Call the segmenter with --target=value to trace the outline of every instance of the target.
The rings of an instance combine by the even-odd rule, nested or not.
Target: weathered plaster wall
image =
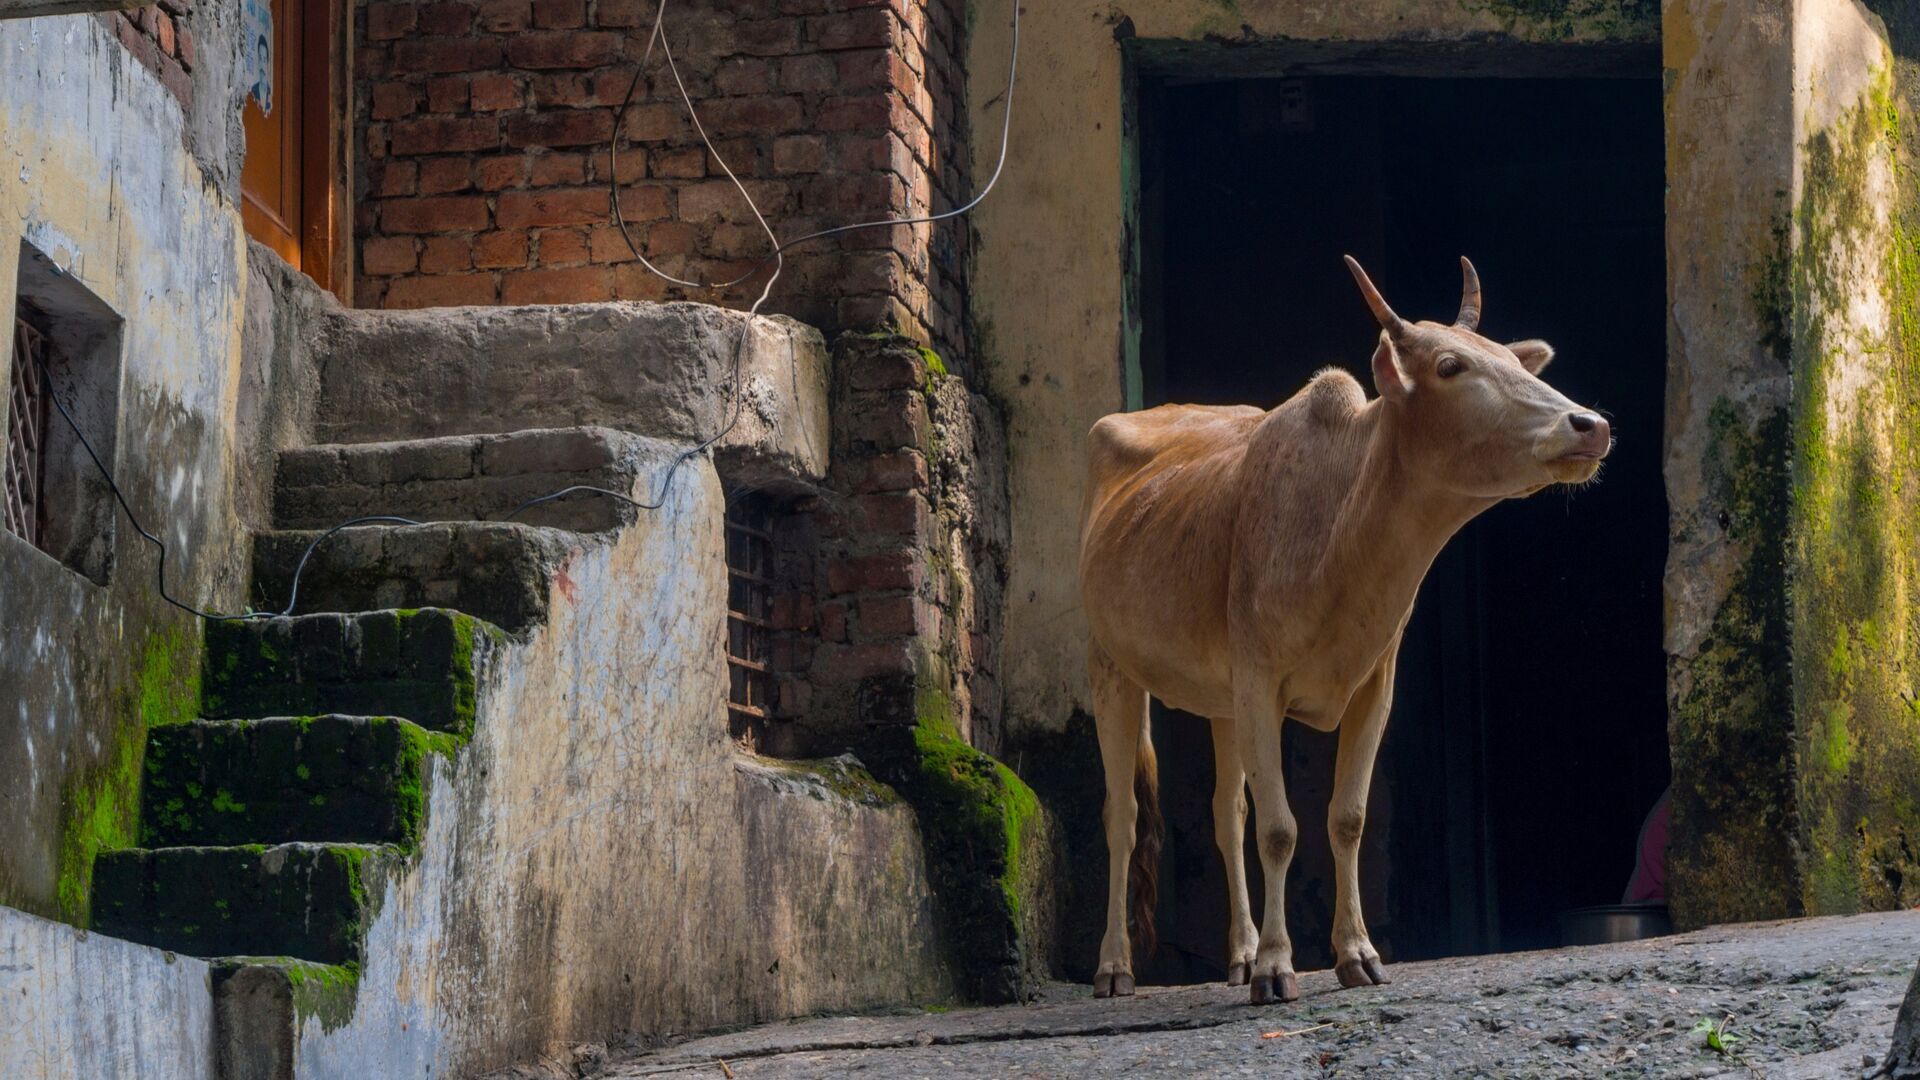
[[[1536,48],[1528,62],[1561,69],[1583,47],[1651,42],[1657,35],[1655,4],[1644,0],[1495,0],[1460,4],[1389,0],[1307,5],[1288,0],[1064,0],[1024,8],[1021,59],[1008,171],[996,196],[979,207],[972,292],[985,390],[1007,409],[1013,531],[1003,654],[1009,731],[1059,730],[1086,701],[1083,626],[1076,593],[1077,519],[1085,434],[1099,416],[1138,403],[1137,320],[1126,273],[1134,260],[1124,42],[1206,46],[1185,60],[1211,69],[1280,73],[1289,66],[1391,46],[1420,47],[1453,63],[1486,63],[1500,48]],[[970,47],[972,130],[994,131],[1000,122],[1009,27],[1004,4],[979,4]],[[990,168],[998,146],[977,137],[973,150],[976,176]],[[1371,343],[1356,341],[1352,363],[1361,364]]]
[[[739,756],[725,726],[723,495],[712,465],[697,459],[682,470],[665,507],[610,538],[584,538],[552,579],[548,621],[496,654],[473,740],[452,765],[434,764],[428,828],[418,863],[389,885],[367,939],[365,967],[351,1020],[308,1017],[301,1028],[301,1076],[452,1075],[524,1061],[572,1042],[632,1031],[655,1034],[814,1012],[943,999],[951,994],[913,814],[889,789],[811,768]],[[675,447],[655,443],[654,473]]]
[[[1886,25],[1862,3],[1804,0],[1795,25],[1795,107],[1799,173],[1794,195],[1791,261],[1793,500],[1790,549],[1800,904],[1810,915],[1903,907],[1920,897],[1920,616],[1920,383],[1920,181],[1914,123],[1920,122],[1919,15],[1910,4],[1878,4]],[[1890,47],[1887,23],[1899,28],[1903,56]]]
[[[14,1080],[68,1080],[80,1077],[112,1077],[130,1080],[214,1080],[214,1020],[208,966],[203,962],[97,935],[0,906],[0,1001],[5,1001],[5,1023],[0,1025],[0,1074]]]
[[[1791,781],[1786,771],[1791,726],[1784,565],[1789,377],[1785,318],[1776,305],[1783,272],[1780,234],[1793,180],[1791,4],[1783,1],[1735,11],[1721,4],[1675,2],[1665,8],[1663,31],[1668,123],[1668,201],[1669,323],[1666,467],[1671,537],[1666,584],[1666,622],[1675,825],[1669,857],[1676,919],[1688,924],[1784,914],[1792,910]]]
[[[62,16],[0,23],[0,309],[11,311],[20,243],[27,240],[121,316],[117,474],[131,505],[175,551],[168,563],[169,587],[189,602],[219,605],[239,602],[246,577],[246,540],[234,508],[234,420],[245,251],[230,192],[235,169],[222,62],[231,47],[231,16],[218,4],[207,7],[196,115],[184,115],[179,101],[92,16]],[[0,903],[84,923],[93,851],[131,841],[144,726],[188,717],[197,698],[199,625],[162,606],[152,587],[155,555],[120,518],[114,530],[112,572],[104,587],[84,578],[10,534],[0,533],[0,615],[9,645],[0,651],[0,834]]]

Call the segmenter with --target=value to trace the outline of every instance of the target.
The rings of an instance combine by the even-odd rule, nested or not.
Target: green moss
[[[994,1002],[1017,1000],[1024,990],[1022,895],[1023,850],[1038,823],[1040,804],[1031,789],[1003,764],[967,744],[959,735],[950,698],[933,679],[915,688],[913,725],[881,741],[873,754],[877,770],[915,809],[927,853],[928,873],[940,906],[953,965],[964,993],[972,999]]]
[[[1920,82],[1910,61],[1881,72],[1864,100],[1806,142],[1802,196],[1794,211],[1795,242],[1791,280],[1794,460],[1792,539],[1794,703],[1798,723],[1796,792],[1805,907],[1812,914],[1907,906],[1920,900],[1920,821],[1907,794],[1920,788],[1920,579],[1920,233],[1920,192],[1914,131],[1902,119]],[[1884,331],[1853,318],[1862,290],[1874,289],[1890,317]],[[1891,173],[1892,206],[1881,205],[1871,195]]]
[[[929,378],[929,389],[934,378],[945,377],[949,375],[948,369],[939,355],[935,350],[925,346],[917,346],[916,351],[922,359],[928,372]]]
[[[1551,41],[1579,38],[1651,38],[1656,34],[1661,12],[1659,0],[1461,0],[1462,9],[1470,12],[1491,14],[1505,21],[1509,32]]]
[[[117,707],[109,744],[97,762],[70,773],[61,790],[62,820],[55,894],[56,913],[61,919],[83,927],[89,925],[93,861],[99,852],[131,847],[138,842],[139,807],[147,729],[152,726],[183,723],[195,718],[199,704],[199,626],[193,622],[180,619],[150,633],[140,649],[138,666],[132,674],[131,688]]]
[[[768,759],[764,762],[768,767],[792,774],[818,784],[837,796],[862,805],[877,807],[901,804],[903,800],[897,792],[874,777],[851,754],[821,759]]]
[[[296,1018],[302,1023],[309,1018],[318,1019],[324,1031],[331,1032],[345,1026],[353,1017],[357,995],[359,969],[357,964],[328,965],[289,959],[282,962],[290,986]]]
[[[380,718],[374,721],[376,726],[390,726],[403,743],[398,777],[394,789],[394,799],[409,851],[415,849],[424,833],[427,804],[425,785],[428,757],[437,755],[451,761],[466,739],[448,733],[428,731],[410,723],[390,718]]]

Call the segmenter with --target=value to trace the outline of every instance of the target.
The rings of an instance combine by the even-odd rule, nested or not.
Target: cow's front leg
[[[1375,671],[1356,692],[1341,720],[1333,790],[1329,808],[1329,833],[1335,865],[1336,891],[1332,940],[1338,979],[1345,988],[1388,983],[1378,952],[1371,943],[1365,927],[1359,885],[1359,850],[1364,828],[1370,781],[1390,709],[1398,641],[1394,642]]]
[[[1229,901],[1229,921],[1227,939],[1227,984],[1233,986],[1249,983],[1257,944],[1257,930],[1251,918],[1244,853],[1244,840],[1247,809],[1246,780],[1233,719],[1213,718],[1211,727],[1216,773],[1212,810],[1216,843],[1223,860]]]
[[[1143,727],[1147,721],[1148,699],[1146,691],[1122,673],[1096,641],[1089,645],[1089,671],[1097,731],[1107,792],[1103,815],[1109,858],[1109,884],[1106,926],[1094,981],[1095,997],[1128,996],[1135,992],[1128,921],[1129,864],[1136,839],[1137,802],[1134,780]]]
[[[1299,992],[1285,916],[1285,884],[1297,837],[1297,824],[1287,800],[1283,770],[1282,740],[1284,716],[1275,687],[1236,689],[1236,722],[1242,759],[1253,795],[1259,851],[1264,874],[1264,909],[1250,982],[1250,1000],[1254,1005],[1297,1000]]]

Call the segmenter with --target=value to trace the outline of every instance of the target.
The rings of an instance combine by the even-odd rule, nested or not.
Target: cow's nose
[[[1586,434],[1595,430],[1598,425],[1605,422],[1599,417],[1590,413],[1574,413],[1569,418],[1571,425],[1577,433]]]
[[[1573,430],[1579,435],[1582,446],[1603,456],[1611,447],[1610,424],[1605,418],[1591,412],[1576,412],[1569,414],[1568,421]]]

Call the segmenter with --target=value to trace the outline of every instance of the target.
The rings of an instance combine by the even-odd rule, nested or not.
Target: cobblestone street
[[[582,1048],[569,1067],[502,1075],[585,1075],[625,1080],[660,1075],[760,1078],[1083,1077],[1089,1076],[1702,1077],[1718,1075],[1787,1078],[1861,1077],[1886,1053],[1894,1015],[1920,950],[1920,913],[1897,913],[1718,928],[1635,944],[1395,965],[1391,986],[1343,992],[1329,971],[1305,974],[1300,1002],[1256,1009],[1245,1004],[1245,990],[1221,985],[1144,989],[1132,1000],[1094,1001],[1084,987],[1055,984],[1045,1001],[1029,1006],[854,1018],[818,1018],[700,1038],[647,1051]],[[1734,1040],[1727,1055],[1711,1050],[1695,1026],[1703,1018],[1723,1019]]]

